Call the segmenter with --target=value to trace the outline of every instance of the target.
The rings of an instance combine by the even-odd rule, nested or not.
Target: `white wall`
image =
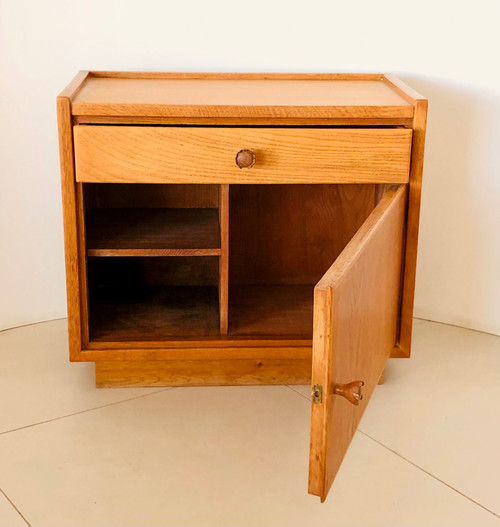
[[[61,209],[55,111],[55,96],[79,69],[222,71],[295,71],[300,72],[371,71],[396,73],[430,99],[427,152],[425,167],[421,234],[415,315],[500,334],[500,31],[500,3],[496,0],[478,0],[472,3],[430,0],[407,2],[400,0],[277,2],[267,1],[193,0],[115,0],[0,0],[0,328],[65,316],[65,298]]]

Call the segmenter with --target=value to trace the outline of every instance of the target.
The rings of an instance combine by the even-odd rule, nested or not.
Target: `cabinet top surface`
[[[200,117],[211,118],[225,117],[282,118],[304,117],[313,118],[368,118],[377,119],[398,118],[407,119],[413,116],[415,100],[421,97],[394,77],[375,74],[194,74],[103,72],[81,72],[61,95],[70,97],[73,115],[116,116]]]

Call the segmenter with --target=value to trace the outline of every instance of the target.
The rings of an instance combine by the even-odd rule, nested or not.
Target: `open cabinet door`
[[[309,493],[319,496],[324,502],[372,393],[383,371],[387,359],[396,342],[397,335],[404,224],[405,220],[406,186],[389,188],[351,241],[315,287],[312,371],[313,393],[312,397]]]

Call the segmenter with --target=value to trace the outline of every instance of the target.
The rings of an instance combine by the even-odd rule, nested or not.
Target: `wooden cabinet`
[[[324,500],[388,357],[409,357],[427,101],[392,75],[189,74],[81,72],[58,98],[58,110],[66,258],[70,359],[95,362],[97,386],[161,386],[271,384],[312,384],[309,492]]]

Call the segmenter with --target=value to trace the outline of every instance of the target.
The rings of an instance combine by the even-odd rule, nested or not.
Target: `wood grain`
[[[229,185],[220,185],[219,190],[219,217],[220,239],[221,254],[219,260],[219,312],[220,334],[225,336],[228,332],[229,317],[228,313],[229,291]]]
[[[315,284],[332,264],[374,208],[374,185],[259,185],[231,186],[230,235],[230,284],[265,284],[269,285],[288,284]]]
[[[399,292],[406,196],[406,188],[401,186],[396,190],[388,190],[375,209],[340,256],[316,286],[314,300],[314,326],[312,372],[312,384],[322,386],[323,396],[321,404],[312,402],[309,492],[319,496],[324,501],[345,454],[372,393],[383,371],[387,359],[396,342]],[[334,395],[333,388],[336,384],[347,384],[358,380],[364,382],[364,396],[359,406],[355,406],[342,397]]]
[[[312,339],[275,335],[229,336],[218,335],[206,337],[186,336],[181,338],[175,337],[158,340],[136,341],[122,341],[118,342],[108,341],[89,341],[87,351],[98,350],[121,350],[120,355],[116,355],[109,359],[113,361],[127,359],[123,354],[125,350],[132,352],[128,360],[138,360],[147,357],[139,352],[142,350],[166,352],[163,358],[167,360],[173,359],[169,354],[173,349],[180,350],[196,350],[204,349],[208,353],[215,353],[215,350],[231,350],[231,353],[241,352],[246,353],[245,348],[263,348],[274,349],[278,353],[282,353],[281,349],[294,349],[294,353],[299,349],[305,352],[306,348],[312,348]],[[237,358],[248,358],[245,354]],[[103,356],[101,353],[101,361]]]
[[[423,96],[411,87],[405,83],[399,78],[392,74],[384,74],[383,82],[389,86],[406,100],[413,105],[420,100],[426,100]]]
[[[69,349],[70,359],[74,360],[81,350],[82,334],[81,292],[82,288],[79,266],[79,238],[74,170],[73,157],[73,138],[71,126],[71,119],[70,100],[68,96],[58,96],[57,101],[57,109],[61,178],[64,237],[66,274]],[[74,90],[76,86],[72,85],[63,94]]]
[[[239,359],[191,361],[187,360],[175,361],[131,362],[98,362],[95,366],[97,387],[123,387],[194,386],[227,385],[248,385],[309,384],[311,375],[310,361],[306,359],[284,360],[266,358],[256,359]]]
[[[221,251],[218,214],[217,209],[183,209],[157,208],[141,209],[137,208],[123,209],[115,208],[111,209],[95,209],[87,212],[87,256],[204,256],[219,255]]]
[[[288,128],[284,129],[226,128],[186,128],[164,127],[102,126],[81,125],[74,127],[76,181],[104,183],[213,183],[221,184],[282,183],[404,183],[408,181],[412,131],[404,128],[370,129],[334,129]],[[236,165],[235,156],[242,148],[252,149],[256,156],[256,164],[250,169],[241,169]]]
[[[383,77],[385,83],[414,105],[415,109],[413,121],[409,126],[413,129],[407,220],[405,236],[405,253],[401,297],[399,340],[390,356],[397,357],[410,357],[411,344],[416,267],[419,221],[425,140],[428,100],[393,74],[387,74]]]
[[[392,355],[408,356],[410,345],[423,149],[427,101],[391,74],[214,74],[126,72],[81,72],[63,92],[58,102],[67,272],[70,353],[72,360],[108,361],[195,361],[276,359],[284,361],[311,360],[311,295],[296,295],[300,303],[287,299],[282,310],[273,306],[273,295],[236,295],[251,307],[243,310],[230,335],[223,335],[227,317],[231,329],[231,313],[224,312],[228,267],[233,288],[294,286],[310,289],[342,251],[334,268],[351,249],[345,247],[377,203],[384,203],[386,184],[409,181],[408,215],[399,339]],[[109,334],[87,342],[85,234],[83,202],[86,210],[127,207],[144,208],[219,208],[220,256],[185,258],[89,258],[89,275],[101,277],[103,268],[94,261],[142,260],[138,275],[131,276],[125,292],[152,287],[158,292],[166,285],[219,288],[219,302],[207,317],[214,323],[215,333],[206,336],[166,334],[157,328],[151,336],[146,324],[166,314],[163,303],[155,316],[154,302],[143,302],[144,314],[153,306],[153,316],[145,315],[136,328],[136,335],[120,341]],[[95,183],[74,183],[72,121],[76,137],[81,129],[115,129],[111,126],[84,126],[80,123],[180,125],[169,129],[157,126],[115,127],[134,130],[129,138],[97,141],[89,171],[101,174]],[[258,162],[252,169],[237,169],[234,158],[238,149],[254,149]],[[245,186],[231,186],[230,217],[225,226],[222,200],[223,186],[237,182]],[[151,130],[168,130],[180,137],[178,145],[170,137],[166,140],[140,136]],[[251,183],[315,183],[301,187],[277,188],[252,186]],[[207,141],[196,133],[206,130],[185,125],[222,126]],[[361,126],[365,129],[283,128],[308,125]],[[359,320],[358,312],[338,327],[346,331]],[[404,124],[401,136],[392,136],[397,129],[367,128]],[[246,142],[248,131],[257,140],[267,133],[265,144]],[[349,181],[370,183],[366,185],[330,185]],[[411,171],[408,175],[411,136],[413,128]],[[226,251],[224,237],[229,229],[231,242]],[[203,309],[194,317],[207,322]],[[136,363],[126,378],[134,379]],[[342,135],[324,140],[324,133]],[[281,128],[240,128],[244,125]],[[125,265],[124,278],[134,266]],[[179,329],[186,321],[176,322],[170,319]],[[287,317],[287,308],[297,316]],[[289,141],[293,133],[303,134]],[[340,379],[343,384],[356,379]],[[227,138],[238,139],[229,145]],[[300,328],[299,335],[289,333]],[[182,375],[191,375],[181,368]]]
[[[219,198],[219,186],[206,184],[159,184],[155,185],[145,184],[128,184],[84,183],[86,208],[214,208],[218,208]]]
[[[410,357],[413,317],[414,297],[415,287],[418,241],[420,209],[425,142],[428,101],[422,98],[416,102],[415,117],[413,125],[413,135],[407,215],[407,220],[405,242],[405,250],[401,307],[399,341],[393,352],[393,356]]]
[[[145,247],[136,249],[132,248],[127,249],[119,248],[112,248],[110,249],[104,247],[98,248],[89,249],[87,253],[89,257],[140,257],[144,256],[149,257],[191,257],[214,256],[219,256],[221,253],[221,249],[213,248],[197,248],[193,249],[187,248],[153,248],[153,249]]]
[[[91,75],[90,71],[83,70],[78,72],[72,80],[59,95],[58,97],[68,99],[69,104],[71,101],[89,78]],[[70,109],[71,105],[70,103]]]
[[[89,341],[89,298],[87,270],[87,256],[86,251],[87,239],[84,198],[83,184],[77,183],[75,187],[76,218],[78,239],[78,261],[79,283],[80,313],[81,335],[81,348],[86,347]]]
[[[177,79],[200,80],[360,80],[362,81],[371,80],[381,81],[385,75],[381,73],[305,73],[281,72],[282,73],[271,72],[181,72],[135,71],[124,71],[94,70],[90,72],[92,77],[97,78],[140,79]]]
[[[124,124],[137,125],[150,124],[154,125],[195,126],[258,126],[263,127],[271,125],[284,127],[289,126],[355,126],[372,127],[403,126],[411,128],[414,117],[397,117],[373,118],[349,117],[347,113],[343,117],[319,118],[305,114],[301,117],[289,118],[272,118],[274,119],[255,117],[176,117],[154,116],[126,116],[78,115],[73,117],[73,124],[77,125],[82,124]]]
[[[102,288],[90,298],[90,338],[95,341],[155,340],[168,337],[194,336],[199,337],[219,334],[219,319],[217,295],[217,287],[173,286],[147,286],[130,283],[124,287],[107,286]]]
[[[303,359],[308,359],[311,366],[312,342],[308,340],[308,345],[298,340],[262,338],[240,339],[233,338],[227,339],[219,336],[203,338],[197,337],[195,341],[186,336],[176,340],[152,341],[90,342],[87,349],[81,351],[77,360],[82,361],[100,362],[117,361],[132,361],[136,362],[149,361],[178,360],[213,360],[236,359],[259,359],[263,357],[270,359],[284,359],[288,360]]]
[[[72,102],[74,115],[130,116],[211,117],[231,117],[290,118],[306,116],[320,118],[345,117],[413,117],[413,107],[396,91],[384,82],[382,74],[214,74],[159,74],[115,72],[91,72],[81,90],[77,93]]]
[[[233,336],[270,335],[279,335],[301,339],[312,339],[312,331],[313,285],[268,285],[264,286],[250,285],[231,285],[230,292],[230,329],[229,334]]]

